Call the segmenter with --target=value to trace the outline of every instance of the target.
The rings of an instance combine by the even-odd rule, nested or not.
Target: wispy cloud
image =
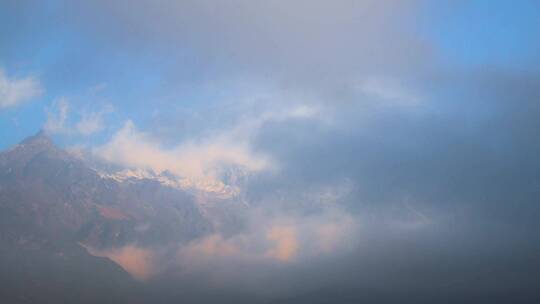
[[[63,97],[56,100],[53,104],[51,108],[46,109],[47,119],[43,128],[49,133],[69,135],[83,135],[85,136],[97,133],[103,130],[105,125],[104,118],[105,115],[114,111],[113,107],[109,105],[98,111],[91,111],[81,110],[74,114],[80,118],[74,121],[68,116],[73,112],[67,98]]]
[[[59,98],[53,103],[52,108],[46,109],[47,119],[44,126],[45,130],[50,133],[67,133],[69,130],[66,125],[69,109],[69,104],[65,98]]]
[[[413,106],[420,104],[422,102],[422,98],[397,80],[389,78],[374,77],[370,77],[365,79],[355,86],[358,92],[381,101],[385,102],[390,105]]]
[[[7,77],[9,76],[0,68],[0,108],[6,108],[15,106],[28,101],[41,95],[44,90],[39,80],[33,76],[29,76],[22,78]]]
[[[104,120],[104,115],[113,112],[113,107],[109,105],[97,112],[83,112],[80,121],[76,123],[75,127],[78,132],[83,135],[90,135],[99,132],[103,130],[105,125]]]

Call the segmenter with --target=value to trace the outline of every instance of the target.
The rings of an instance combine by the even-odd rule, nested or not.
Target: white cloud
[[[0,109],[3,108],[12,107],[35,98],[42,94],[43,89],[39,80],[31,76],[24,78],[9,78],[4,71],[0,68]]]
[[[147,134],[138,131],[132,121],[127,121],[122,129],[117,132],[109,143],[94,149],[95,154],[108,161],[129,167],[136,168],[150,169],[158,173],[167,170],[183,178],[210,180],[218,179],[223,170],[230,166],[236,166],[241,167],[250,172],[262,170],[269,167],[270,163],[267,158],[252,151],[248,140],[244,137],[234,137],[240,133],[232,132],[223,132],[214,136],[198,141],[189,141],[170,148],[163,148]]]

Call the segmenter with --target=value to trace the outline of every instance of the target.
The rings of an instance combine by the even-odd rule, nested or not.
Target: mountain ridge
[[[160,183],[150,179],[133,180],[128,183],[104,178],[82,160],[59,148],[44,132],[41,131],[6,151],[0,152],[0,212],[5,223],[14,223],[13,228],[7,227],[5,231],[16,234],[25,230],[28,235],[19,235],[14,238],[30,238],[39,234],[39,238],[78,242],[100,249],[114,248],[136,243],[141,246],[151,246],[184,243],[212,231],[212,224],[201,212],[194,196],[184,191],[164,186]],[[141,231],[139,226],[149,226]]]

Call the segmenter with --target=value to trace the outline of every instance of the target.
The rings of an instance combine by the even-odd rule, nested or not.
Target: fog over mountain
[[[537,137],[540,129],[540,8],[537,1],[305,0],[282,1],[242,0],[209,1],[119,0],[71,1],[0,0],[0,303],[540,303],[540,144]]]

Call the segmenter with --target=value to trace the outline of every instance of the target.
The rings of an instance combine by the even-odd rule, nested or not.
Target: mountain
[[[180,187],[174,187],[153,176],[130,178],[111,178],[93,168],[85,161],[57,147],[45,133],[41,132],[0,154],[0,295],[11,303],[58,302],[70,302],[78,300],[83,292],[88,302],[120,302],[135,303],[134,292],[138,283],[125,270],[108,259],[94,256],[89,252],[100,252],[131,246],[142,248],[164,248],[181,245],[212,232],[213,225],[198,203],[196,196]]]
[[[209,232],[212,226],[201,214],[193,196],[178,189],[167,187],[152,179],[136,179],[128,182],[104,177],[81,160],[56,147],[44,133],[40,132],[36,135],[26,139],[9,151],[0,154],[0,199],[5,215],[12,214],[17,217],[18,221],[33,226],[48,237],[75,240],[101,249],[135,243],[143,246],[147,245],[185,242]],[[149,227],[145,229],[136,228],[142,225]]]
[[[200,178],[181,178],[167,171],[161,173],[157,173],[151,170],[139,169],[125,169],[111,172],[98,171],[98,172],[102,178],[106,178],[113,179],[119,182],[130,182],[140,180],[154,180],[165,186],[178,189],[192,194],[198,196],[205,196],[209,198],[226,199],[234,198],[240,194],[239,188],[233,184],[226,184],[219,180]],[[235,174],[234,178],[242,177],[242,172],[238,173],[232,170],[229,175]]]

